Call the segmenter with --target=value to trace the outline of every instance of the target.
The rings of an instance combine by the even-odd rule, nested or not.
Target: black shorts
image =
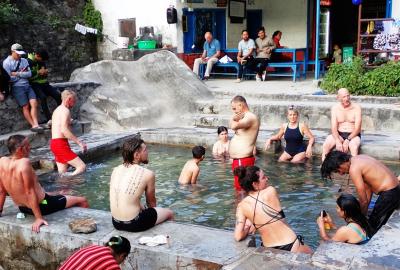
[[[342,132],[338,131],[339,136],[340,136],[344,139],[342,140],[346,140],[349,136],[351,133],[352,132]],[[356,136],[360,137],[361,140],[361,135],[360,133],[357,135]]]
[[[390,190],[384,191],[379,193],[379,196],[371,213],[368,220],[373,230],[373,235],[385,224],[392,214],[394,210],[400,207],[400,184],[398,186]]]
[[[62,195],[59,195],[51,196],[46,193],[45,194],[45,198],[39,203],[39,207],[42,215],[46,215],[65,209],[66,203],[66,197]],[[19,206],[19,210],[23,213],[33,215],[33,213],[31,209],[27,207],[21,206]]]
[[[116,219],[113,216],[112,221],[115,228],[115,229],[120,230],[132,232],[139,232],[144,231],[155,226],[157,219],[157,211],[153,208],[148,208],[146,209],[141,211],[135,218],[130,221],[120,221]]]

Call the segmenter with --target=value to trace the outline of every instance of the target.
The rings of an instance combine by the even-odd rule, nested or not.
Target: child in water
[[[198,176],[200,172],[199,163],[204,159],[205,155],[205,148],[202,146],[196,146],[192,148],[193,159],[187,161],[182,170],[178,181],[181,184],[196,184]]]

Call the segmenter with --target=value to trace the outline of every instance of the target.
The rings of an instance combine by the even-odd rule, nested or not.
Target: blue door
[[[258,31],[261,26],[263,26],[262,23],[262,10],[247,10],[247,19],[246,17],[247,23],[247,30],[249,31],[249,35],[254,41],[258,36]]]
[[[197,53],[203,51],[204,37],[205,32],[211,32],[215,38],[219,40],[221,45],[221,49],[225,49],[226,45],[226,31],[225,10],[217,9],[196,9],[190,13],[187,9],[183,9],[183,16],[187,16],[187,32],[184,32],[183,35],[184,53]]]

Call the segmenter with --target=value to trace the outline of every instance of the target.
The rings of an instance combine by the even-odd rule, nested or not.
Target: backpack
[[[10,94],[11,90],[11,86],[10,79],[11,79],[9,75],[5,69],[3,67],[3,63],[5,59],[1,59],[0,62],[0,91],[6,96],[8,96]],[[21,61],[19,61],[15,70],[13,70],[13,72],[17,71],[19,68]]]

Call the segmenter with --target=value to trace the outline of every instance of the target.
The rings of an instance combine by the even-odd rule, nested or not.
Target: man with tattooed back
[[[113,225],[118,230],[134,232],[144,231],[160,223],[173,218],[173,213],[171,209],[156,207],[155,186],[155,176],[153,172],[139,165],[148,163],[148,154],[147,147],[143,140],[138,136],[124,142],[122,150],[123,164],[115,167],[111,176],[110,187],[110,205]],[[143,194],[145,194],[147,207],[142,205],[140,200]]]

